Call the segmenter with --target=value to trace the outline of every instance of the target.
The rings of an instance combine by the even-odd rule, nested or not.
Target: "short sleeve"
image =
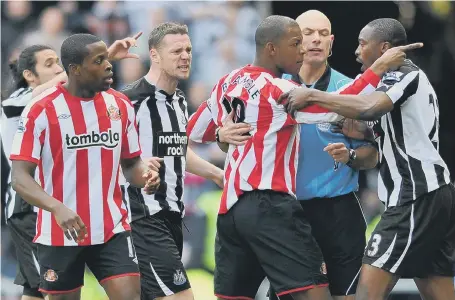
[[[190,140],[200,143],[208,143],[216,141],[215,136],[215,131],[217,127],[213,120],[211,112],[207,103],[205,100],[198,108],[196,112],[190,117],[187,127],[187,135]]]
[[[124,138],[122,140],[122,147],[121,158],[126,159],[136,157],[141,154],[141,150],[139,140],[136,116],[132,105],[129,101],[126,105],[127,107],[128,116],[126,130],[124,134]]]
[[[389,72],[383,77],[382,81],[382,85],[376,90],[381,92],[385,92],[394,104],[395,105],[403,105],[408,99],[410,97],[416,93],[418,88],[419,82],[419,70],[414,70],[409,72],[405,73],[398,71]]]
[[[15,134],[11,148],[10,160],[22,160],[31,162],[38,164],[40,160],[47,124],[47,117],[43,106],[35,104],[30,104],[30,107],[25,108],[17,124],[17,130]]]

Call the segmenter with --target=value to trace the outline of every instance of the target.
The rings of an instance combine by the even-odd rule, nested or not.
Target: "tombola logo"
[[[90,133],[71,136],[66,133],[66,143],[67,149],[82,149],[92,147],[102,147],[110,149],[116,148],[120,140],[120,136],[118,132],[114,132],[110,129],[106,132],[98,133],[94,131]]]

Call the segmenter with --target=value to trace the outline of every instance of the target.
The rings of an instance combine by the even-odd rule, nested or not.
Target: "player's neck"
[[[303,82],[303,83],[308,85],[313,84],[319,80],[321,78],[325,71],[327,67],[327,63],[319,64],[321,65],[316,65],[306,64],[304,63],[301,68],[299,74],[300,78]]]
[[[71,95],[76,97],[81,98],[87,99],[94,98],[96,94],[96,92],[84,88],[76,84],[69,80],[67,83],[63,84],[63,86]]]
[[[263,68],[268,70],[276,76],[276,77],[281,78],[282,74],[283,75],[281,71],[278,69],[274,63],[263,58],[259,56],[256,56],[252,65],[254,66]]]
[[[167,74],[158,68],[150,68],[149,72],[145,75],[145,78],[151,83],[156,86],[157,89],[165,91],[167,94],[172,95],[176,90],[178,84],[178,80],[174,78],[172,78]]]

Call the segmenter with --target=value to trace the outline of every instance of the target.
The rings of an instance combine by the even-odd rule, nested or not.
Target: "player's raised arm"
[[[398,97],[400,93],[392,90],[388,94],[380,90],[380,92],[374,92],[368,95],[348,95],[346,90],[339,94],[331,94],[317,90],[298,88],[282,95],[280,99],[287,99],[287,110],[293,112],[309,105],[316,104],[349,118],[364,120],[375,120],[386,113],[392,110],[395,102],[393,98]],[[395,47],[388,50],[379,58],[374,63],[370,68],[376,70],[375,73],[394,68],[400,64],[404,64],[405,55],[405,51],[421,47],[421,42],[404,46]],[[400,86],[404,87],[413,80],[409,76],[407,80],[403,80]],[[364,80],[366,76],[370,76],[371,73],[366,72],[357,80]],[[354,87],[356,83],[351,84]]]

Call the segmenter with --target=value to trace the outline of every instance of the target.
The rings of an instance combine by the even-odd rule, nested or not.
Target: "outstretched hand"
[[[423,47],[423,43],[414,43],[406,45],[393,47],[388,49],[374,64],[382,64],[386,66],[388,70],[395,70],[399,68],[403,64],[406,57],[406,52],[412,50],[417,49]]]
[[[295,113],[300,110],[310,105],[311,105],[310,100],[311,96],[314,91],[315,90],[303,87],[298,87],[300,88],[295,88],[291,90],[280,95],[277,101],[278,104],[284,105],[284,108],[287,113],[291,114],[292,117],[295,118]]]
[[[109,60],[114,61],[129,58],[139,59],[139,55],[133,53],[129,53],[129,49],[132,47],[136,47],[137,41],[137,40],[143,33],[144,32],[139,32],[132,37],[128,37],[120,40],[116,40],[108,49],[109,56]]]

